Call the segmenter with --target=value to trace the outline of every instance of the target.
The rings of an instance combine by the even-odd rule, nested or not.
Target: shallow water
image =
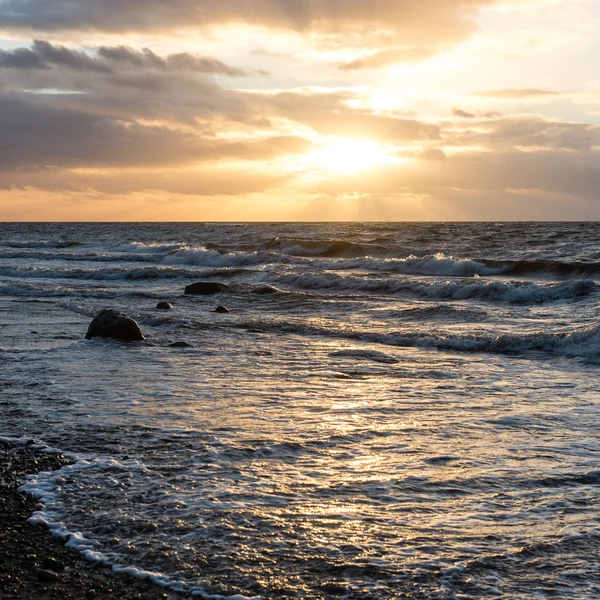
[[[38,515],[87,555],[199,594],[272,598],[597,598],[600,594],[599,460],[600,278],[600,224],[309,224],[4,225],[0,227],[0,435],[36,439],[74,455],[80,461],[57,475],[42,475],[29,483],[46,505]],[[148,340],[137,344],[82,340],[92,315],[106,306],[120,308],[138,320]],[[216,297],[184,297],[184,286],[199,280],[226,282],[231,290]],[[153,309],[159,300],[171,300],[176,310],[166,313]],[[225,316],[212,312],[219,303],[231,309]],[[185,350],[168,347],[179,340],[193,345]]]

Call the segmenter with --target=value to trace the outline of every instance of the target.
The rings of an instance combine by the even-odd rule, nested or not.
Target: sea
[[[39,501],[29,523],[42,523],[89,559],[201,598],[324,599],[596,599],[600,597],[600,223],[284,223],[28,224],[0,223],[0,436],[44,451],[61,450],[72,462],[60,471],[29,476],[22,487]],[[84,338],[90,321],[103,308],[116,308],[138,321],[146,340],[134,343]],[[184,295],[185,287],[196,282],[218,282],[229,287],[213,297]],[[163,300],[174,305],[170,312],[155,308]]]

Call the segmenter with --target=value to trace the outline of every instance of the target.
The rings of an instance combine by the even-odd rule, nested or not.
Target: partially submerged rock
[[[212,295],[224,292],[229,290],[229,286],[220,283],[214,282],[197,282],[186,287],[185,292],[186,295]]]
[[[171,303],[167,302],[159,302],[157,305],[156,309],[159,310],[163,310],[167,311],[169,310],[173,310],[173,307]]]
[[[230,312],[226,307],[222,306],[218,306],[215,310],[214,312],[217,313],[222,314],[226,314]]]
[[[180,342],[176,342],[169,345],[169,347],[174,348],[192,348],[193,346],[187,342],[179,341]]]
[[[123,313],[114,309],[104,309],[94,318],[89,327],[86,335],[86,339],[90,339],[98,337],[105,338],[112,338],[127,342],[144,340],[144,337],[136,321]]]

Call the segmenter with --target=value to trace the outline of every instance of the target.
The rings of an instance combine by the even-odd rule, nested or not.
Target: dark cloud
[[[162,57],[147,48],[138,51],[126,46],[109,47],[104,45],[98,49],[96,58],[84,52],[57,45],[41,40],[35,40],[30,48],[19,48],[12,50],[0,50],[0,68],[25,69],[47,69],[56,67],[82,71],[110,74],[116,71],[130,70],[159,71],[187,71],[208,74],[226,75],[235,77],[249,75],[247,71],[229,65],[213,57],[202,57],[187,53],[178,53]]]
[[[245,70],[230,66],[215,58],[209,57],[200,57],[187,53],[181,53],[173,54],[163,58],[146,48],[141,51],[137,51],[132,48],[125,46],[108,47],[104,46],[98,49],[99,56],[108,62],[138,68],[159,70],[163,71],[174,70],[190,71],[209,74],[221,74],[231,76],[243,76],[249,74]]]
[[[552,90],[536,89],[535,88],[521,89],[516,88],[514,89],[505,89],[485,91],[476,92],[473,95],[481,97],[499,99],[516,100],[540,97],[555,96],[560,95],[560,92]]]
[[[103,73],[111,73],[111,69],[100,61],[94,59],[85,53],[69,49],[63,46],[55,46],[46,41],[35,40],[31,48],[18,48],[12,51],[0,50],[0,68],[25,69],[48,69],[52,67],[61,67],[78,71],[89,71]]]
[[[312,143],[302,138],[275,135],[263,140],[244,143],[226,141],[203,135],[197,130],[183,130],[161,125],[111,119],[96,113],[81,110],[55,98],[36,95],[0,94],[0,129],[3,143],[0,147],[0,171],[42,169],[47,167],[66,168],[114,168],[179,166],[195,162],[228,158],[240,160],[266,160],[284,154],[307,152]]]

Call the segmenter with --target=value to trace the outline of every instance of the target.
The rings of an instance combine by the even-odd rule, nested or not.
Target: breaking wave
[[[362,330],[340,329],[281,322],[279,323],[252,323],[251,327],[268,331],[282,331],[304,335],[321,335],[335,338],[352,340],[399,347],[411,347],[473,353],[520,354],[534,351],[563,356],[577,358],[593,363],[600,363],[600,326],[571,332],[548,333],[544,332],[520,335],[516,334],[491,335],[449,334],[422,332],[409,332],[375,333]],[[334,352],[331,356],[354,356],[355,350]]]
[[[306,290],[326,290],[359,293],[392,294],[405,293],[416,297],[460,300],[473,299],[508,302],[522,304],[537,304],[583,297],[598,292],[600,288],[597,284],[589,280],[569,281],[545,284],[519,281],[491,281],[480,279],[468,279],[444,281],[434,280],[392,280],[388,278],[379,278],[348,276],[342,276],[332,273],[310,273],[306,274],[288,274],[276,277],[279,283]]]

